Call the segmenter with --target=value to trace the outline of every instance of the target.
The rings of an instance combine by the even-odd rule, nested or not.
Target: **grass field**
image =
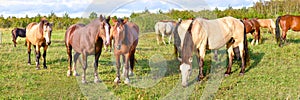
[[[115,85],[113,81],[116,75],[113,58],[113,54],[109,52],[103,52],[99,61],[99,73],[102,83],[94,84],[92,71],[93,69],[93,56],[88,56],[88,76],[87,78],[88,84],[81,84],[81,76],[75,77],[67,77],[67,55],[63,40],[65,30],[54,31],[52,35],[52,43],[47,52],[47,61],[48,69],[35,70],[34,57],[34,52],[31,53],[32,64],[27,66],[27,50],[24,44],[25,38],[19,38],[17,47],[13,47],[10,31],[3,30],[1,38],[0,51],[0,99],[98,99],[116,99],[120,98],[125,100],[130,99],[132,100],[141,99],[151,100],[156,99],[197,99],[201,98],[226,99],[232,100],[239,99],[257,99],[261,100],[270,99],[300,99],[300,33],[293,32],[289,32],[287,38],[288,43],[281,49],[276,45],[274,37],[270,34],[262,34],[263,38],[263,43],[257,46],[253,46],[249,45],[251,61],[250,66],[246,67],[246,72],[244,76],[238,76],[240,69],[238,63],[235,63],[232,70],[233,72],[229,77],[223,78],[224,68],[221,71],[213,72],[214,69],[209,67],[213,62],[211,59],[212,54],[208,51],[205,60],[206,77],[204,81],[200,82],[191,81],[191,85],[187,88],[182,88],[180,73],[177,68],[179,64],[173,55],[173,49],[172,45],[156,45],[155,33],[141,33],[139,43],[137,49],[136,58],[138,62],[134,70],[135,74],[131,79],[132,84],[128,85],[123,84]],[[78,64],[79,75],[81,73],[82,67]],[[193,76],[197,75],[195,66]],[[249,35],[248,42],[253,38]],[[220,50],[223,55],[225,50]]]

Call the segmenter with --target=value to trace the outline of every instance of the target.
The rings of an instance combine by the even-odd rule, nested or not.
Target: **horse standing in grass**
[[[31,45],[33,45],[35,50],[36,58],[36,69],[38,70],[41,68],[39,67],[40,63],[39,60],[41,55],[40,50],[41,47],[45,48],[44,49],[43,58],[44,62],[43,63],[44,69],[47,69],[46,62],[46,52],[48,47],[51,43],[52,26],[53,25],[46,20],[47,19],[43,19],[38,23],[34,22],[27,25],[26,30],[26,42],[25,42],[27,46],[28,52],[28,63],[30,66],[31,62],[30,57],[31,49]]]
[[[15,28],[11,31],[12,35],[12,40],[14,44],[14,47],[16,47],[17,42],[16,42],[18,37],[26,37],[26,30],[21,28]]]
[[[291,29],[291,30],[299,32],[297,31],[300,31],[300,16],[290,15],[285,15],[283,16],[279,16],[276,21],[276,36],[277,44],[278,42],[280,47],[281,47],[283,43],[281,42],[286,42],[286,39],[287,31]],[[282,30],[282,35],[280,38],[280,32],[279,23]]]
[[[108,45],[110,40],[109,39],[109,31],[110,26],[108,20],[109,22],[110,17],[109,16],[106,20],[101,14],[100,17],[95,19],[93,21],[86,25],[80,24],[75,24],[70,26],[67,30],[65,34],[65,44],[67,49],[68,59],[69,64],[68,69],[67,76],[68,76],[72,75],[72,71],[73,71],[73,75],[76,76],[78,75],[76,71],[76,63],[78,58],[80,54],[82,54],[83,64],[83,68],[82,83],[86,83],[86,78],[87,60],[87,56],[91,55],[95,55],[94,68],[94,78],[95,76],[94,82],[96,83],[100,81],[98,77],[98,61],[102,51],[103,44]],[[71,70],[72,62],[72,50],[73,48],[75,52],[74,59],[74,65],[72,69]]]
[[[196,51],[198,59],[197,60],[199,64],[199,68],[198,81],[202,80],[204,78],[203,71],[204,60],[206,49],[218,49],[226,45],[229,57],[229,61],[227,71],[225,72],[225,76],[227,76],[231,73],[232,61],[235,54],[239,55],[242,61],[240,75],[243,75],[245,72],[245,68],[247,64],[245,64],[249,62],[249,59],[246,34],[244,25],[243,24],[240,20],[232,17],[223,17],[225,18],[221,18],[213,20],[207,20],[200,18],[198,18],[194,20],[193,21],[189,27],[187,32],[183,43],[182,54],[182,59],[180,67],[182,78],[182,84],[184,87],[188,85],[188,80],[190,75],[192,71],[192,56],[193,51]],[[240,54],[236,54],[237,52],[233,51],[237,46],[240,52]]]
[[[166,46],[166,43],[164,39],[165,36],[169,36],[169,41],[168,43],[170,44],[172,37],[173,30],[176,24],[176,22],[174,21],[160,21],[156,23],[155,26],[155,31],[157,35],[157,43],[160,44],[160,35],[162,36],[161,39]]]
[[[133,70],[135,63],[135,54],[136,48],[138,44],[139,27],[134,23],[130,22],[126,19],[125,20],[120,18],[118,19],[112,19],[114,25],[111,30],[114,41],[114,43],[113,45],[115,49],[114,48],[114,53],[116,61],[117,72],[117,76],[114,81],[116,83],[120,83],[120,57],[122,56],[124,64],[123,74],[125,78],[124,84],[129,84],[130,82],[129,78],[129,74],[132,74],[133,76]]]
[[[275,27],[276,29],[275,22],[271,19],[257,19],[258,22],[261,28],[267,28],[270,33],[275,34]]]
[[[243,21],[244,24],[246,29],[246,33],[251,33],[254,37],[254,38],[251,43],[253,46],[254,44],[255,42],[255,45],[259,45],[258,44],[261,39],[260,30],[260,25],[258,21],[256,20],[258,19],[250,19],[244,18]]]

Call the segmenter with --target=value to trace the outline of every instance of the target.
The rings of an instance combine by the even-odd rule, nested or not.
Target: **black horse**
[[[20,28],[15,28],[11,31],[12,35],[12,40],[14,44],[14,47],[16,47],[17,42],[16,41],[18,37],[26,37],[26,29]]]

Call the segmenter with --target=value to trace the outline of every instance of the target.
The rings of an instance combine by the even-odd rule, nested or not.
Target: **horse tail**
[[[243,41],[244,47],[244,52],[245,50],[244,54],[244,58],[246,62],[246,66],[250,64],[250,57],[248,47],[247,35],[246,30],[245,24],[241,21],[243,20],[240,21],[243,23],[244,29],[244,43]]]
[[[277,44],[278,42],[280,47],[281,45],[280,32],[279,24],[281,17],[280,15],[276,20],[276,26],[275,31],[276,35],[275,33],[276,37]]]

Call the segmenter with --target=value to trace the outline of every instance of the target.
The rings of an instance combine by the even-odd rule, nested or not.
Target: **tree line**
[[[264,1],[260,0],[259,2],[254,3],[253,7],[248,8],[244,7],[240,9],[233,9],[233,7],[229,5],[225,10],[221,10],[216,7],[215,9],[211,10],[206,9],[199,11],[186,10],[182,11],[172,9],[165,13],[160,10],[156,13],[150,13],[148,9],[146,9],[142,12],[138,13],[131,13],[130,18],[133,21],[141,21],[142,18],[144,22],[138,22],[146,24],[153,22],[151,21],[147,21],[146,17],[154,20],[153,21],[166,20],[176,20],[179,18],[183,19],[187,19],[197,17],[203,17],[213,19],[227,16],[231,16],[237,18],[271,18],[275,19],[278,15],[279,16],[287,14],[296,15],[300,15],[299,6],[300,0],[278,0]],[[91,12],[89,18],[82,18],[77,17],[72,19],[67,12],[61,17],[59,17],[53,12],[46,16],[42,16],[38,14],[34,17],[28,17],[27,15],[23,18],[18,18],[11,16],[4,18],[2,14],[0,17],[0,28],[8,28],[21,27],[25,28],[29,23],[34,22],[39,22],[42,17],[46,17],[50,22],[53,22],[53,29],[65,29],[69,26],[76,23],[82,23],[86,24],[91,20],[98,17],[97,13]],[[149,29],[153,27],[151,27],[144,27]],[[116,18],[118,16],[112,16]]]

